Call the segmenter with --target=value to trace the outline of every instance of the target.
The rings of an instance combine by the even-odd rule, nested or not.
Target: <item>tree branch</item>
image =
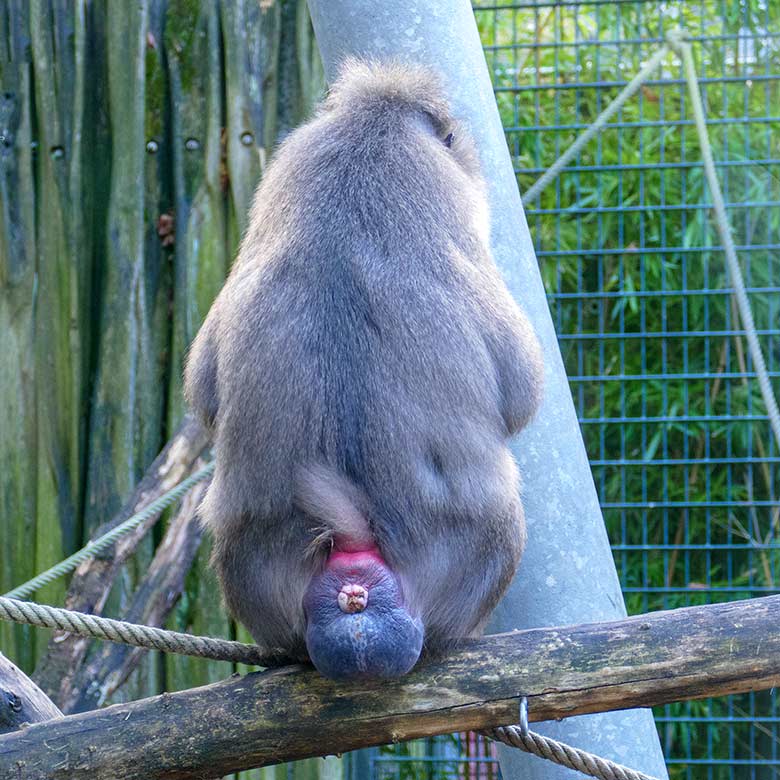
[[[208,444],[208,435],[198,421],[191,417],[186,418],[147,471],[122,511],[95,532],[95,537],[100,536],[143,508],[189,475],[195,462]],[[112,551],[86,561],[74,571],[66,599],[66,608],[100,615],[116,576],[121,567],[133,553],[141,540],[157,519],[156,515],[116,542]],[[91,640],[63,632],[57,632],[50,641],[46,653],[39,663],[33,676],[38,685],[58,704],[70,701],[73,681],[85,658]]]
[[[407,677],[394,681],[335,684],[300,666],[253,674],[178,693],[169,694],[40,724],[0,737],[0,776],[13,776],[19,780],[191,780],[302,758],[460,730],[483,729],[516,722],[519,696],[528,696],[530,720],[535,721],[763,689],[780,684],[780,595],[760,599],[660,612],[608,623],[530,630],[471,640],[446,659],[432,659]]]
[[[203,535],[196,513],[209,482],[203,482],[195,486],[183,499],[179,509],[173,518],[145,576],[134,593],[132,602],[122,616],[123,620],[150,626],[162,626],[183,590],[185,579],[195,557]],[[79,669],[73,677],[68,698],[61,703],[66,713],[79,712],[100,707],[126,680],[139,663],[146,650],[128,645],[106,642]],[[197,469],[206,464],[202,461],[196,464]]]
[[[0,652],[0,735],[21,728],[24,724],[40,722],[55,718],[62,717],[62,713],[37,685]]]

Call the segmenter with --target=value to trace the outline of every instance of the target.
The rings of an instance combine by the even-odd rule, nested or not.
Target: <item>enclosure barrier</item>
[[[389,689],[403,706],[360,708],[363,691],[329,691],[327,680],[316,705],[304,695],[317,686],[305,678],[313,673],[288,669],[193,690],[54,721],[0,739],[0,770],[8,759],[19,777],[103,777],[162,777],[175,770],[177,777],[194,777],[215,765],[211,741],[198,767],[175,750],[185,740],[196,740],[195,732],[171,732],[169,708],[189,724],[211,717],[208,695],[226,702],[224,712],[216,713],[216,738],[228,771],[321,754],[310,750],[325,735],[329,752],[463,729],[483,728],[499,738],[508,734],[496,724],[518,719],[499,720],[509,702],[531,701],[531,720],[544,720],[773,687],[780,678],[780,642],[775,638],[780,596],[733,604],[691,608],[614,622],[560,629],[539,629],[488,638],[466,646],[452,658],[429,665]],[[677,34],[668,43],[683,58],[720,231],[739,298],[741,279],[711,158],[689,45]],[[279,707],[301,708],[300,719],[290,725],[283,712],[263,711],[266,732],[255,754],[236,756],[229,746],[259,739],[240,718],[227,723],[231,695],[244,702],[249,720],[251,700],[279,699]],[[167,504],[161,500],[113,531],[104,546],[94,545],[8,595],[25,596],[142,525]],[[148,760],[156,763],[135,774],[142,758],[134,752],[145,746],[145,730],[170,730],[170,739],[163,740],[175,764],[167,765],[156,755]],[[28,619],[38,605],[15,605],[11,599],[0,599],[0,618],[51,626],[42,618]],[[96,725],[92,717],[116,718],[118,710],[138,728],[118,740],[108,720]],[[754,359],[760,369],[763,364],[745,298],[739,302]],[[757,371],[774,430],[778,434],[777,407],[764,371]],[[578,141],[579,148],[595,134],[617,107],[614,103]],[[100,760],[101,751],[126,755],[127,770]],[[635,92],[661,58],[657,55],[628,86]],[[197,656],[225,657],[216,645],[209,656],[208,638],[190,637],[201,642]],[[389,696],[387,683],[365,691],[366,698]],[[566,162],[563,158],[536,186],[549,183]],[[51,767],[43,757],[53,752],[48,740],[56,740],[58,747]],[[473,698],[483,685],[495,687],[486,699]],[[510,741],[528,739],[527,731],[514,729]],[[522,681],[522,694],[506,692],[508,685]],[[71,611],[41,608],[63,620]],[[95,727],[112,736],[108,741],[94,739]],[[190,479],[187,486],[208,476],[208,467]],[[129,624],[86,616],[95,624]],[[337,702],[337,711],[318,715],[329,703]],[[556,654],[564,645],[568,653],[563,664]],[[78,632],[73,625],[53,623],[58,627]],[[548,679],[551,657],[556,679]],[[72,763],[70,756],[90,756]],[[596,766],[594,776],[608,776]],[[641,777],[627,769],[624,777]],[[17,739],[29,758],[22,758]],[[243,700],[248,687],[254,692]]]

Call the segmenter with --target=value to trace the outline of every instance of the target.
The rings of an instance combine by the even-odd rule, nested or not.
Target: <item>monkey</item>
[[[507,443],[534,417],[542,397],[543,353],[530,322],[512,298],[490,253],[487,191],[473,139],[453,114],[436,72],[418,65],[348,59],[313,117],[282,140],[258,187],[237,258],[188,353],[184,383],[187,402],[212,433],[217,467],[200,510],[213,539],[212,558],[228,610],[266,651],[313,664],[322,675],[336,680],[389,679],[409,673],[423,654],[444,652],[464,637],[478,635],[516,572],[526,537],[518,470]]]

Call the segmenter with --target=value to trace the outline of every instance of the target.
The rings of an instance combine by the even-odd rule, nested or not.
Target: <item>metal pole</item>
[[[395,0],[381,3],[368,0],[309,0],[309,6],[327,77],[332,80],[342,59],[349,54],[379,59],[396,58],[428,64],[441,72],[457,115],[469,125],[478,146],[490,192],[493,252],[508,286],[533,321],[547,357],[545,402],[537,419],[515,442],[514,450],[524,481],[524,503],[528,525],[528,546],[517,577],[490,624],[490,631],[614,619],[626,614],[622,596],[566,376],[470,3],[466,0]],[[662,778],[667,775],[651,713],[645,709],[581,717],[538,727],[540,732]],[[577,774],[504,747],[500,755],[504,780],[573,780]]]

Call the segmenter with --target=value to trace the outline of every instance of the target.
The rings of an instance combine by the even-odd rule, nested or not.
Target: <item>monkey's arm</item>
[[[192,410],[208,429],[213,429],[219,408],[217,382],[218,350],[216,331],[218,319],[215,306],[213,306],[192,344],[189,351],[184,372],[184,389],[185,397]]]
[[[542,349],[529,321],[523,312],[514,305],[510,305],[505,310],[489,340],[489,345],[494,361],[501,399],[501,413],[510,436],[515,434],[528,424],[536,412],[542,400],[544,372]]]

